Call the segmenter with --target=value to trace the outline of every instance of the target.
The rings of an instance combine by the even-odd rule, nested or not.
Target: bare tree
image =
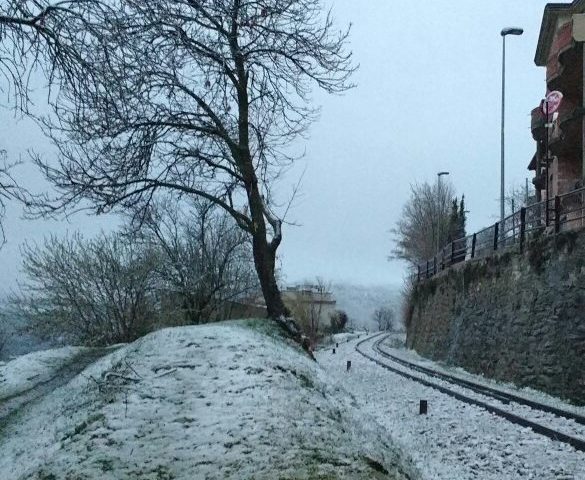
[[[42,246],[28,245],[23,246],[23,269],[26,279],[21,292],[12,296],[10,302],[12,310],[27,321],[32,333],[42,338],[62,338],[69,342],[98,345],[132,341],[150,330],[156,321],[156,307],[153,295],[153,268],[156,261],[153,253],[118,235],[104,235],[88,241],[77,235],[69,239],[48,238]]]
[[[76,89],[80,84],[72,79],[92,76],[84,50],[79,48],[79,38],[96,39],[98,32],[93,29],[92,11],[100,11],[102,16],[112,11],[107,3],[96,0],[0,0],[0,80],[0,92],[10,104],[20,110],[30,114],[29,83],[35,72],[43,71],[51,86],[56,87],[48,94],[50,98],[66,86],[72,94],[80,94],[84,92]],[[0,149],[0,243],[4,244],[5,236],[2,222],[7,200],[16,200],[30,204],[30,195],[15,180],[10,171],[18,162],[8,164],[6,160],[6,152]]]
[[[160,189],[204,198],[225,209],[252,238],[254,263],[270,317],[278,320],[287,314],[275,277],[275,257],[282,238],[283,213],[279,214],[273,190],[275,182],[293,159],[283,152],[292,140],[303,134],[318,113],[309,100],[313,84],[332,94],[350,89],[349,76],[355,71],[345,47],[348,31],[337,31],[329,14],[324,14],[320,0],[216,0],[210,3],[190,0],[114,0],[106,2],[85,1],[51,5],[44,1],[7,0],[4,11],[18,10],[14,15],[27,21],[4,22],[16,36],[13,42],[36,43],[37,37],[47,35],[45,51],[62,87],[54,100],[59,122],[45,125],[60,151],[59,165],[46,164],[39,156],[35,160],[60,193],[48,203],[50,211],[61,211],[87,201],[97,213],[148,205]],[[71,16],[71,25],[59,20],[59,15]],[[25,28],[31,29],[29,36],[17,36]]]
[[[10,172],[11,168],[15,165],[8,164],[6,160],[6,152],[0,149],[0,248],[5,242],[5,234],[3,221],[6,210],[6,202],[18,196],[21,191]]]
[[[347,326],[348,326],[349,331],[353,332],[356,330],[356,326],[357,327],[355,318],[351,316],[348,316]]]
[[[440,186],[426,183],[412,185],[410,198],[403,208],[402,214],[395,227],[390,231],[394,234],[395,246],[392,252],[391,258],[402,259],[414,266],[433,257],[437,252],[437,246],[442,247],[447,243],[451,232],[451,208],[454,197],[454,190],[451,184],[443,181]]]
[[[383,306],[375,310],[373,317],[376,322],[378,326],[378,330],[385,331],[396,330],[397,325],[397,321],[396,314],[393,308],[387,306]]]
[[[522,207],[528,206],[528,193],[525,187],[520,184],[512,184],[507,187],[504,197],[504,203],[505,217],[512,217],[507,222],[505,226],[506,231],[510,229],[515,237],[520,227],[520,217],[518,213]],[[485,232],[480,236],[485,238],[481,238],[482,243],[491,241],[488,237],[492,232]]]
[[[248,237],[235,223],[231,217],[211,203],[204,201],[194,201],[190,209],[179,204],[170,197],[152,205],[142,224],[142,235],[152,248],[161,252],[156,266],[157,288],[170,304],[177,304],[183,319],[183,323],[195,324],[221,318],[221,312],[225,310],[227,302],[234,301],[258,291],[258,280],[254,271],[250,241]]]
[[[520,210],[520,208],[527,206],[527,192],[525,187],[521,185],[517,184],[515,185],[510,185],[506,191],[504,198],[506,215],[511,215],[511,214]]]
[[[80,84],[77,80],[84,78],[86,82],[90,82],[93,71],[86,47],[99,41],[102,31],[97,22],[99,18],[114,14],[114,6],[107,1],[95,0],[0,0],[0,76],[4,77],[5,82],[0,87],[0,92],[4,92],[17,108],[27,112],[30,105],[29,98],[29,85],[31,74],[37,71],[44,73],[52,86],[57,87],[52,91],[57,95],[60,87],[67,88],[71,94],[83,95],[83,90],[74,90]]]

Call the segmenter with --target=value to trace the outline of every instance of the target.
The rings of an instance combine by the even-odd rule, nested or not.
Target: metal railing
[[[558,195],[553,198],[524,207],[508,216],[502,222],[498,222],[474,234],[455,240],[444,247],[431,259],[418,265],[416,274],[418,280],[429,278],[446,269],[456,264],[478,258],[489,256],[495,252],[517,246],[522,253],[527,237],[538,232],[553,233],[558,233],[564,230],[572,230],[585,227],[585,187],[564,194]]]

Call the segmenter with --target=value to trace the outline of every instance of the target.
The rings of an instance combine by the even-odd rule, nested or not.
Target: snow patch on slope
[[[417,477],[401,452],[388,442],[386,432],[357,409],[354,401],[345,390],[329,383],[326,373],[300,351],[277,336],[267,337],[265,322],[231,322],[222,324],[161,330],[119,350],[97,362],[69,383],[20,414],[18,419],[0,431],[0,479],[9,480],[51,478],[149,479],[260,479],[291,478],[404,479]]]
[[[26,354],[8,362],[0,362],[0,401],[7,398],[14,396],[32,388],[36,385],[48,380],[56,374],[56,372],[72,360],[75,356],[89,349],[81,347],[65,347],[55,349]]]

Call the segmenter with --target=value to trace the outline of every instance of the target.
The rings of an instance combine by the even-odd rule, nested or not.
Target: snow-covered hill
[[[418,477],[404,456],[390,443],[388,434],[358,410],[352,397],[340,387],[332,384],[320,366],[272,330],[266,321],[248,321],[160,330],[120,349],[95,363],[65,386],[57,389],[41,401],[18,412],[17,417],[0,428],[0,479],[6,480],[80,478],[112,480],[139,479],[327,479],[413,479]]]
[[[346,283],[336,283],[332,285],[333,293],[337,302],[336,308],[340,309],[345,311],[353,322],[355,328],[367,328],[369,331],[378,329],[372,318],[374,311],[378,308],[384,306],[393,306],[398,314],[400,302],[400,287],[393,285],[365,286]]]

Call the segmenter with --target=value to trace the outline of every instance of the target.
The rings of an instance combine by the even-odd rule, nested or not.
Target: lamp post
[[[515,27],[508,27],[501,30],[502,42],[502,88],[501,103],[502,101],[501,110],[501,174],[500,197],[500,231],[501,237],[503,240],[504,233],[504,229],[505,207],[504,203],[505,189],[505,181],[504,171],[505,167],[504,144],[505,107],[505,41],[507,35],[516,35],[518,36],[523,34],[523,29]]]
[[[449,172],[445,171],[437,172],[437,203],[439,210],[437,216],[437,224],[438,222],[436,245],[436,251],[438,256],[440,247],[441,225],[441,195],[441,177],[444,175],[449,175]]]

